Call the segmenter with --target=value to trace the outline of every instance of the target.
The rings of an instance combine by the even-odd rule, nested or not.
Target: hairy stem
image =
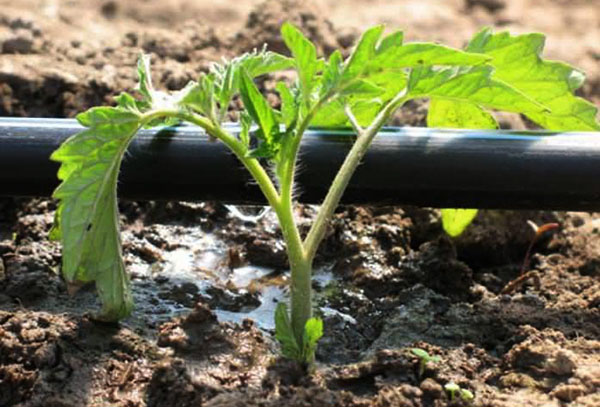
[[[312,274],[312,262],[308,260],[304,257],[300,258],[296,258],[290,257],[291,283],[291,320],[292,328],[297,342],[301,347],[303,344],[303,339],[306,322],[312,317],[312,288],[311,284]]]
[[[327,226],[330,221],[337,206],[355,170],[364,156],[374,138],[381,128],[389,119],[393,112],[407,100],[406,91],[401,92],[388,103],[377,116],[369,127],[365,128],[355,142],[339,170],[320,208],[316,218],[304,242],[304,248],[307,258],[312,262],[316,253],[317,249],[325,234]]]
[[[281,199],[273,183],[268,174],[257,159],[246,156],[247,150],[246,146],[236,138],[221,127],[205,117],[190,113],[174,110],[156,110],[145,114],[142,118],[142,122],[147,123],[157,118],[164,117],[173,117],[196,125],[204,129],[210,135],[220,140],[231,150],[247,169],[257,183],[271,207],[278,211]]]
[[[293,134],[294,138],[288,147],[289,149],[284,156],[290,158],[281,174],[280,181],[281,204],[276,211],[286,244],[291,274],[291,321],[292,327],[297,343],[302,346],[305,323],[312,317],[312,290],[311,286],[312,268],[312,259],[307,259],[299,231],[293,215],[293,188],[298,154],[302,137],[320,106],[333,95],[325,95],[298,124]]]
[[[306,322],[312,315],[311,294],[311,262],[306,261],[301,238],[293,216],[293,208],[291,196],[293,177],[283,179],[281,185],[282,195],[280,196],[267,173],[258,160],[246,156],[247,148],[235,137],[205,117],[179,111],[162,110],[148,113],[142,117],[142,122],[147,123],[159,117],[175,117],[179,119],[202,127],[210,135],[220,140],[232,151],[248,170],[265,196],[269,204],[276,212],[286,245],[292,276],[292,291],[291,316],[294,333],[299,344],[301,344]]]

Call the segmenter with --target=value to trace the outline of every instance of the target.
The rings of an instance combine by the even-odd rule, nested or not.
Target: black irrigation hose
[[[567,210],[600,210],[600,133],[566,133],[562,134],[496,131],[472,131],[411,128],[386,128],[376,138],[361,166],[357,170],[343,198],[344,203],[387,205],[413,204],[419,206]],[[221,143],[209,141],[205,133],[196,127],[182,126],[177,128],[142,131],[129,148],[120,179],[119,196],[130,199],[181,200],[217,200],[238,204],[261,204],[265,201],[240,164]],[[49,155],[64,139],[82,129],[76,121],[65,119],[32,119],[0,118],[0,196],[49,196],[57,184],[56,173],[58,165],[48,160]],[[319,203],[351,145],[352,132],[313,129],[307,132],[302,143],[297,195],[302,203]],[[231,124],[232,132],[238,128]]]

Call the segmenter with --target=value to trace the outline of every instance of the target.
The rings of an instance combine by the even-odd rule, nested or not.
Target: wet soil
[[[92,318],[98,304],[92,287],[85,287],[72,296],[59,276],[60,248],[46,239],[56,205],[48,199],[0,199],[0,406],[122,406],[398,406],[591,407],[600,406],[600,222],[597,214],[573,213],[484,211],[461,238],[450,240],[441,231],[439,212],[435,209],[350,207],[339,209],[318,255],[314,282],[316,311],[325,321],[325,334],[318,349],[316,371],[310,375],[278,357],[271,318],[277,302],[288,298],[288,274],[284,247],[273,213],[244,217],[218,203],[121,202],[124,251],[137,306],[133,316],[119,324],[100,324]],[[383,21],[391,28],[404,28],[409,39],[440,40],[460,47],[482,24],[521,32],[539,30],[548,34],[547,56],[568,61],[589,73],[581,94],[600,104],[600,5],[599,1],[517,0],[323,1],[211,2],[182,0],[96,1],[0,1],[0,115],[66,117],[97,104],[110,103],[113,95],[134,87],[134,64],[140,49],[152,54],[156,83],[170,89],[178,88],[215,60],[267,44],[274,49],[283,49],[277,28],[285,20],[293,21],[312,37],[323,54],[338,46],[347,50],[362,28]],[[536,243],[529,267],[531,277],[506,295],[502,289],[520,275],[522,262],[533,233],[526,221],[559,223],[561,227]],[[422,125],[426,105],[415,103],[395,120],[400,124]],[[452,381],[476,396],[471,403],[450,395],[443,387]],[[297,206],[297,219],[306,226],[316,214],[313,206]],[[423,365],[411,351],[416,346],[441,359]],[[527,125],[516,115],[503,118],[504,127],[521,128]],[[273,77],[260,84],[266,93],[272,93]]]

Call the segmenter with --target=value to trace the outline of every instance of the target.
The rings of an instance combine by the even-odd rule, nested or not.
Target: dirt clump
[[[268,0],[260,3],[249,15],[244,28],[234,38],[234,42],[246,49],[260,48],[266,43],[268,48],[281,53],[289,53],[280,34],[281,25],[285,22],[290,22],[297,27],[315,43],[318,53],[322,55],[328,55],[339,47],[334,28],[331,22],[326,19],[322,5],[318,1],[284,0]]]

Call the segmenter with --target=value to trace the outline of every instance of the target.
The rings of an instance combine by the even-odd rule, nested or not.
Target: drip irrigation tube
[[[509,209],[600,210],[600,133],[563,133],[426,129],[420,128],[385,128],[376,138],[343,197],[343,204],[399,205],[404,204],[439,207],[463,207]],[[129,147],[120,178],[119,197],[131,199],[176,200],[216,200],[237,204],[264,204],[261,194],[241,165],[222,143],[211,141],[201,129],[193,126],[182,126],[174,128],[141,131]],[[76,121],[68,119],[36,119],[0,118],[0,196],[49,196],[58,183],[56,176],[58,165],[47,158],[66,138],[82,129]],[[350,147],[354,136],[350,130],[329,130],[311,129],[306,133],[301,146],[297,196],[303,203],[319,203]],[[230,128],[234,133],[238,128],[232,124]]]

